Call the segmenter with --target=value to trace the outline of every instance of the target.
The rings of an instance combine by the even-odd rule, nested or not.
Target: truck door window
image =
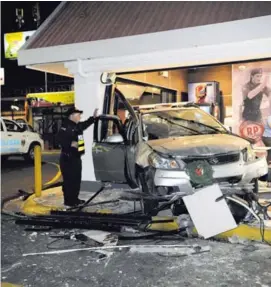
[[[131,114],[121,99],[121,98],[116,95],[115,99],[114,108],[114,115],[118,116],[120,119],[123,125],[123,127],[126,138],[129,142],[132,142],[134,135],[134,129],[135,125],[134,120]]]
[[[119,117],[123,125],[124,125],[131,116],[131,112],[129,110],[129,106],[127,109],[127,105],[129,105],[129,101],[127,98],[127,103],[122,101],[122,98],[118,95],[118,91],[116,94],[115,92],[114,99],[113,114]]]
[[[103,119],[104,120],[99,120],[98,125],[97,131],[95,135],[95,141],[99,143],[100,142],[106,142],[107,138],[108,138],[113,135],[118,134],[120,134],[120,131],[118,125],[115,121],[111,120],[107,120]]]

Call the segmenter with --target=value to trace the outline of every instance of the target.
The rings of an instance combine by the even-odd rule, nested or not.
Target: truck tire
[[[251,182],[254,182],[254,187],[253,192],[256,194],[260,193],[259,192],[259,186],[258,179],[255,179]]]
[[[238,204],[231,201],[228,201],[228,206],[229,206],[235,220],[237,224],[238,224],[244,220],[248,212],[246,209]],[[259,192],[259,188],[258,179],[253,179],[251,183],[254,183],[253,194],[252,196],[251,194],[245,195],[239,195],[240,198],[248,202],[248,203],[252,201],[250,200],[257,198]]]
[[[35,146],[39,146],[39,144],[37,143],[32,143],[30,146],[28,151],[26,155],[24,156],[25,160],[26,161],[30,163],[34,163],[34,152]]]
[[[147,215],[151,215],[154,216],[158,214],[156,213],[155,215],[153,212],[159,205],[159,203],[157,201],[149,199],[144,199],[143,197],[142,201],[143,209],[143,213]],[[138,184],[143,193],[147,194],[151,194],[151,193],[146,182],[145,177],[143,172],[140,172],[138,175]]]

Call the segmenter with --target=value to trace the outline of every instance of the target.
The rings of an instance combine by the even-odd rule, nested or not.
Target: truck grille
[[[205,156],[199,157],[197,157],[182,159],[184,162],[188,164],[188,163],[199,160],[203,160],[207,161],[210,165],[219,165],[231,163],[238,162],[240,159],[240,153],[233,153],[235,154],[221,155],[209,156],[203,157]]]

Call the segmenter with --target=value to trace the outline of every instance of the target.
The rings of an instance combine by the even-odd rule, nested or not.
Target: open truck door
[[[138,118],[133,109],[122,94],[114,86],[110,86],[107,90],[105,97],[104,115],[100,116],[97,120],[94,127],[93,161],[96,179],[103,182],[127,183],[132,187],[136,187],[135,156],[136,144],[133,140],[135,137],[137,129]],[[130,116],[125,117],[126,114]]]
[[[112,182],[125,183],[126,180],[124,172],[125,168],[125,136],[123,132],[122,125],[120,120],[117,116],[109,115],[101,115],[97,120],[94,127],[94,133],[93,156],[94,166],[96,179],[103,182]]]

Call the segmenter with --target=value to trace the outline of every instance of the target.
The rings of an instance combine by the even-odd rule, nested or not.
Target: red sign
[[[196,94],[196,103],[205,103],[205,100],[207,95],[206,90],[206,86],[202,85],[200,85],[196,87],[195,96]]]
[[[203,169],[199,167],[195,169],[195,172],[197,176],[202,176],[203,174]]]
[[[39,100],[33,99],[31,101],[31,106],[34,107],[52,107],[53,105],[53,103],[43,100]]]
[[[240,135],[245,138],[249,138],[255,140],[259,140],[262,138],[264,131],[264,126],[261,124],[256,122],[246,121],[240,125]]]

